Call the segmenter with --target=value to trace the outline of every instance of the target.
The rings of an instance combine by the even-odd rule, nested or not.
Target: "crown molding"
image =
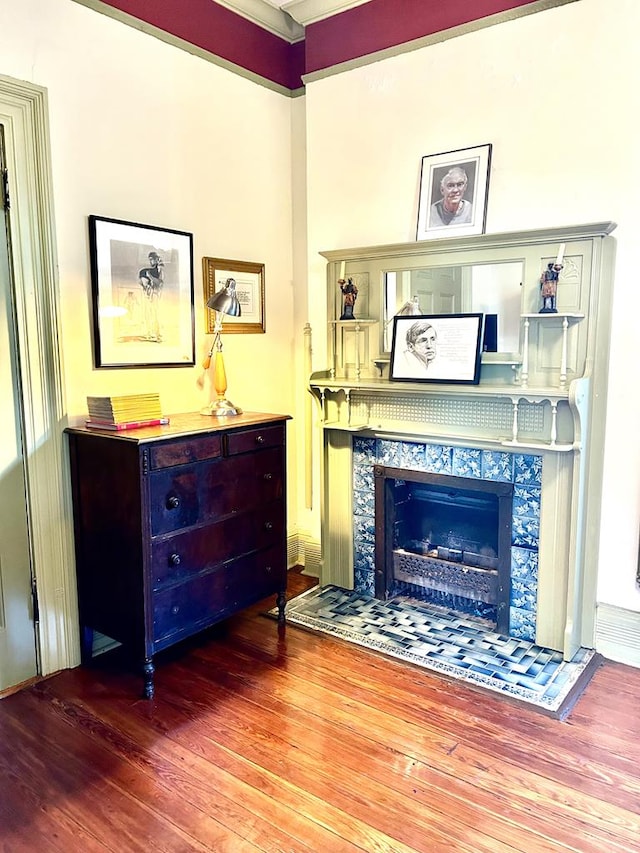
[[[304,27],[308,25],[364,4],[370,0],[291,0],[281,3],[276,0],[214,0],[219,4],[229,9],[293,43],[304,39]]]
[[[304,26],[337,14],[365,4],[370,0],[289,0],[282,4],[281,8],[300,24]]]
[[[275,35],[283,38],[292,43],[304,40],[304,27],[289,13],[265,0],[214,0],[217,4],[223,6],[258,25]]]

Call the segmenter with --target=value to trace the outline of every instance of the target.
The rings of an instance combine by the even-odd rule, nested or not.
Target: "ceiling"
[[[295,21],[303,26],[317,21],[357,6],[365,4],[369,0],[263,0],[263,1],[280,9],[290,15]]]
[[[225,6],[274,33],[291,41],[297,41],[304,38],[304,27],[339,13],[364,4],[370,0],[215,0],[221,5]]]

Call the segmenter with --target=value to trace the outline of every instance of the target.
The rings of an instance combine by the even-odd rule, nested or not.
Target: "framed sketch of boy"
[[[394,317],[392,345],[390,363],[390,379],[395,381],[478,384],[480,379],[483,314],[479,313],[466,314],[403,316]]]
[[[89,219],[89,238],[93,310],[93,334],[94,364],[96,368],[123,368],[189,366],[195,365],[193,238],[191,233],[144,224],[91,215]]]
[[[457,150],[423,157],[422,161],[417,229],[417,240],[446,238],[481,234],[485,231],[488,190],[492,146],[487,144],[478,147]]]

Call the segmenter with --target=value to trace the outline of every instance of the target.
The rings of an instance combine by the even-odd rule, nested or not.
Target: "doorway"
[[[3,413],[2,440],[0,444],[0,694],[35,677],[38,667],[30,549],[29,545],[26,482],[23,447],[23,421],[21,385],[18,364],[18,352],[10,254],[10,215],[3,185],[0,194],[0,351],[4,354],[0,361],[0,403]],[[0,124],[0,180],[6,173],[6,160],[3,128]]]
[[[14,322],[12,343],[15,357],[11,363],[12,396],[18,388],[18,406],[3,405],[3,417],[15,431],[12,447],[22,462],[12,471],[11,506],[27,519],[27,538],[31,573],[37,585],[38,619],[27,609],[28,618],[35,627],[35,638],[32,628],[30,641],[38,652],[36,667],[38,675],[46,675],[78,664],[80,659],[68,461],[62,433],[67,424],[63,380],[61,340],[58,324],[59,300],[49,136],[47,93],[43,87],[0,75],[0,125],[3,129],[10,202],[9,245],[2,212],[3,228],[0,241],[8,260],[10,297]],[[3,589],[4,619],[14,602]],[[23,585],[20,597],[32,607]],[[3,282],[4,305],[8,300]]]

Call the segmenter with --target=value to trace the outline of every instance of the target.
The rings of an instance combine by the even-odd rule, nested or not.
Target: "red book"
[[[103,421],[92,419],[85,422],[88,428],[105,430],[120,431],[145,427],[159,425],[164,425],[169,424],[170,420],[168,417],[162,417],[160,418],[137,421],[132,421],[115,423],[110,421]]]

